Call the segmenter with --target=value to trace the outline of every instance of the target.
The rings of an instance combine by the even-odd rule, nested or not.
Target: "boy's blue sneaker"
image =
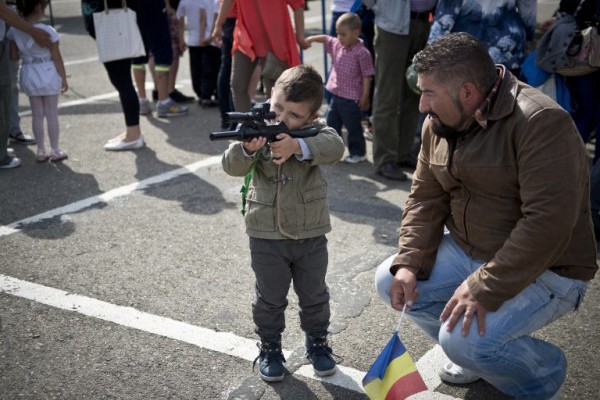
[[[306,335],[306,341],[307,357],[313,366],[314,372],[320,377],[332,375],[336,372],[336,363],[332,355],[332,350],[328,344],[326,331],[322,331],[320,332],[310,333]]]
[[[259,356],[254,360],[253,369],[257,362],[259,363],[259,375],[265,382],[279,382],[283,380],[285,370],[282,363],[286,361],[282,352],[281,345],[281,336],[276,337],[267,337],[261,338],[261,342],[256,344],[260,351]]]

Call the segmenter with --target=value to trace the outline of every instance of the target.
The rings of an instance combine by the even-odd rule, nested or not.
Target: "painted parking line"
[[[187,323],[140,311],[134,308],[116,305],[99,300],[30,282],[6,276],[0,274],[0,292],[26,299],[67,311],[77,313],[130,328],[180,341],[213,351],[252,362],[256,358],[255,340],[240,337],[231,332],[219,332]],[[293,374],[321,381],[357,392],[363,392],[361,382],[366,372],[340,365],[337,373],[331,376],[322,378],[315,375],[311,367],[305,364]],[[417,397],[423,399],[455,399],[450,396],[432,392],[439,384],[439,379],[432,379],[431,375],[426,373],[424,367],[438,358],[441,351],[438,347],[433,347],[417,364],[430,391]],[[292,353],[284,350],[286,357]]]
[[[214,156],[177,169],[117,188],[101,194],[94,196],[60,207],[21,220],[4,226],[0,226],[0,237],[6,236],[17,232],[30,224],[36,223],[42,220],[51,218],[65,214],[74,213],[91,206],[101,203],[106,203],[117,198],[129,195],[131,192],[144,190],[150,186],[176,178],[186,174],[193,173],[199,169],[209,167],[220,164],[221,160],[221,156]]]

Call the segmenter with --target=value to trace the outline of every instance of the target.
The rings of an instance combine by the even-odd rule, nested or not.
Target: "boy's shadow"
[[[183,210],[190,213],[209,215],[219,213],[225,209],[234,208],[238,205],[226,202],[222,194],[220,189],[200,178],[195,173],[185,173],[174,178],[143,189],[144,194],[166,200],[179,202]],[[165,163],[158,158],[155,151],[146,147],[135,152],[137,171],[135,176],[140,181],[152,176],[158,175],[156,171],[168,171],[177,169],[179,166]]]

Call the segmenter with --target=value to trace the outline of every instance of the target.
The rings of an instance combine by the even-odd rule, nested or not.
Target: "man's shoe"
[[[18,167],[21,165],[21,161],[19,158],[15,157],[9,157],[9,159],[6,163],[2,164],[0,164],[0,169],[10,169]]]
[[[142,148],[145,144],[142,134],[138,139],[131,141],[127,142],[122,140],[112,140],[108,142],[104,145],[104,149],[108,151],[118,151],[133,150]]]
[[[253,370],[258,360],[259,366],[259,375],[265,382],[281,382],[284,378],[284,371],[283,362],[286,361],[282,352],[281,345],[281,336],[275,337],[267,337],[261,338],[261,342],[256,344],[260,348],[260,353],[253,363]]]
[[[219,104],[211,99],[202,99],[200,100],[199,101],[199,105],[203,108],[210,108],[215,107]]]
[[[156,89],[152,91],[152,98],[153,102],[157,102],[159,97],[158,94],[158,89],[157,91]]]
[[[351,164],[355,164],[366,161],[368,157],[364,156],[354,155],[348,155],[344,160],[344,162]]]
[[[306,348],[307,352],[306,355],[313,367],[315,374],[322,377],[331,375],[336,372],[336,363],[332,355],[332,350],[328,344],[326,331],[322,331],[309,334],[306,335]]]
[[[140,107],[139,114],[142,115],[150,115],[152,112],[152,108],[149,100],[147,99],[139,99],[139,103]]]
[[[26,145],[31,145],[36,143],[35,139],[32,137],[28,135],[23,134],[22,132],[18,132],[18,133],[9,136],[10,141],[13,142]]]
[[[404,181],[408,179],[407,175],[403,172],[401,168],[395,165],[396,164],[388,161],[377,173],[387,179],[399,181]]]
[[[161,118],[165,118],[179,116],[183,115],[188,113],[188,108],[184,106],[179,105],[169,98],[164,102],[157,102],[156,107],[157,117]]]
[[[170,98],[177,103],[189,103],[193,102],[196,98],[189,96],[187,96],[180,92],[180,91],[176,89],[168,95]]]
[[[459,384],[470,384],[482,378],[470,370],[461,367],[451,362],[447,362],[438,372],[438,374],[441,380],[448,383]]]
[[[405,161],[397,163],[397,166],[401,168],[404,168],[414,170],[416,169],[416,161],[412,160],[407,160],[409,161]]]

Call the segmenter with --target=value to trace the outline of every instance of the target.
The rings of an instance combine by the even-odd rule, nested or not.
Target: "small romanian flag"
[[[395,332],[383,351],[373,364],[362,381],[364,390],[371,400],[400,400],[405,399],[414,394],[428,389],[419,373],[417,367],[399,338],[397,332]]]

